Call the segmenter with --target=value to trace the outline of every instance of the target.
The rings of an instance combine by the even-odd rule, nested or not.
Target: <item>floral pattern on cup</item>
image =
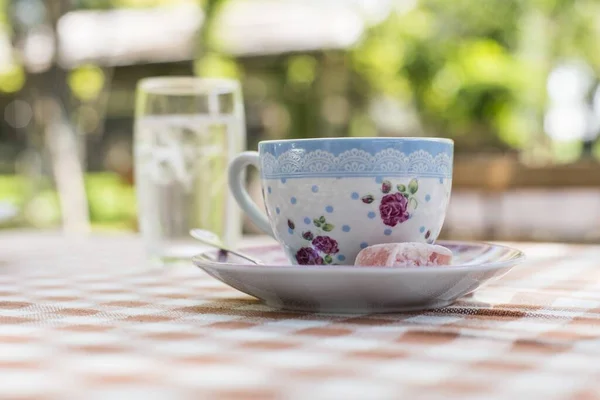
[[[299,265],[323,265],[324,261],[317,251],[310,247],[303,247],[296,252],[295,258]]]
[[[310,247],[306,246],[301,248],[296,252],[295,257],[299,265],[314,265],[333,264],[333,259],[332,255],[339,253],[338,241],[325,234],[334,230],[335,226],[327,221],[324,216],[321,216],[312,220],[315,228],[314,232],[310,230],[302,232],[302,238],[310,243]]]
[[[327,255],[339,253],[339,250],[337,241],[327,236],[318,236],[313,239],[312,244],[314,248],[323,253]]]
[[[392,183],[388,180],[383,180],[380,191],[385,195],[381,199],[379,206],[380,217],[383,223],[388,226],[393,227],[406,221],[410,218],[410,214],[409,210],[415,210],[418,206],[418,201],[415,196],[419,187],[417,179],[412,179],[407,185],[401,184],[396,185],[396,192],[392,193]],[[375,201],[375,197],[369,193],[361,198],[362,202],[369,205]]]
[[[381,181],[380,190],[382,194],[380,198],[370,194],[365,195],[360,198],[364,204],[371,204],[377,201],[380,202],[377,206],[380,219],[385,226],[394,227],[409,220],[419,205],[419,201],[416,195],[419,190],[419,179],[413,178],[407,184],[401,183],[393,183],[389,180]],[[327,221],[326,217],[322,215],[312,220],[313,228],[301,231],[301,237],[309,243],[296,251],[294,257],[299,265],[323,265],[334,264],[334,257],[340,253],[339,242],[331,236],[330,232],[334,231],[335,226]],[[427,243],[433,243],[432,232],[428,229],[424,236]],[[294,232],[296,224],[288,218],[287,223],[290,233]],[[369,218],[375,217],[376,213],[371,211]],[[311,218],[305,217],[305,223],[309,224]],[[391,234],[391,229],[386,229],[386,235]]]

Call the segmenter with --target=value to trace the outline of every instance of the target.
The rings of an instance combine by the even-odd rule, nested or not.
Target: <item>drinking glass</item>
[[[241,89],[237,81],[226,79],[212,79],[188,77],[156,77],[141,80],[138,84],[136,94],[134,137],[135,175],[140,231],[150,257],[162,265],[187,259],[198,252],[199,246],[189,235],[190,229],[196,228],[207,229],[219,235],[227,246],[235,246],[241,235],[241,211],[229,193],[227,185],[227,168],[229,160],[246,148],[246,138]]]

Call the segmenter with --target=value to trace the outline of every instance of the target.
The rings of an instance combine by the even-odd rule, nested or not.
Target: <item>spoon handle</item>
[[[236,256],[244,259],[258,265],[263,265],[263,262],[252,257],[248,255],[232,250],[225,248],[220,248],[218,254],[218,261],[221,262],[227,262],[228,253],[232,254]]]
[[[190,229],[190,235],[199,241],[207,245],[215,248],[219,250],[218,253],[217,258],[219,262],[227,262],[228,254],[229,253],[233,254],[250,262],[256,264],[260,265],[264,265],[262,262],[250,256],[234,250],[225,247],[222,243],[219,237],[214,233],[207,230],[199,229]]]

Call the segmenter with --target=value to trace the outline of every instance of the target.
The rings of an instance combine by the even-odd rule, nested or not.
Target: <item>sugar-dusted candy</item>
[[[356,266],[376,266],[399,267],[438,266],[449,265],[452,260],[452,252],[443,246],[419,243],[387,243],[369,246],[360,251],[356,258],[355,263]]]

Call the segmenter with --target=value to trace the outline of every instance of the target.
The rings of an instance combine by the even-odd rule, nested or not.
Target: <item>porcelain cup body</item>
[[[282,245],[292,264],[352,264],[359,251],[369,245],[392,242],[411,242],[434,243],[441,231],[451,193],[454,144],[451,140],[434,138],[331,138],[327,139],[279,140],[259,142],[258,152],[243,152],[230,165],[229,176],[232,193],[242,208],[259,227],[276,238]],[[242,184],[243,170],[251,163],[259,168],[266,213],[266,217],[250,199]]]

